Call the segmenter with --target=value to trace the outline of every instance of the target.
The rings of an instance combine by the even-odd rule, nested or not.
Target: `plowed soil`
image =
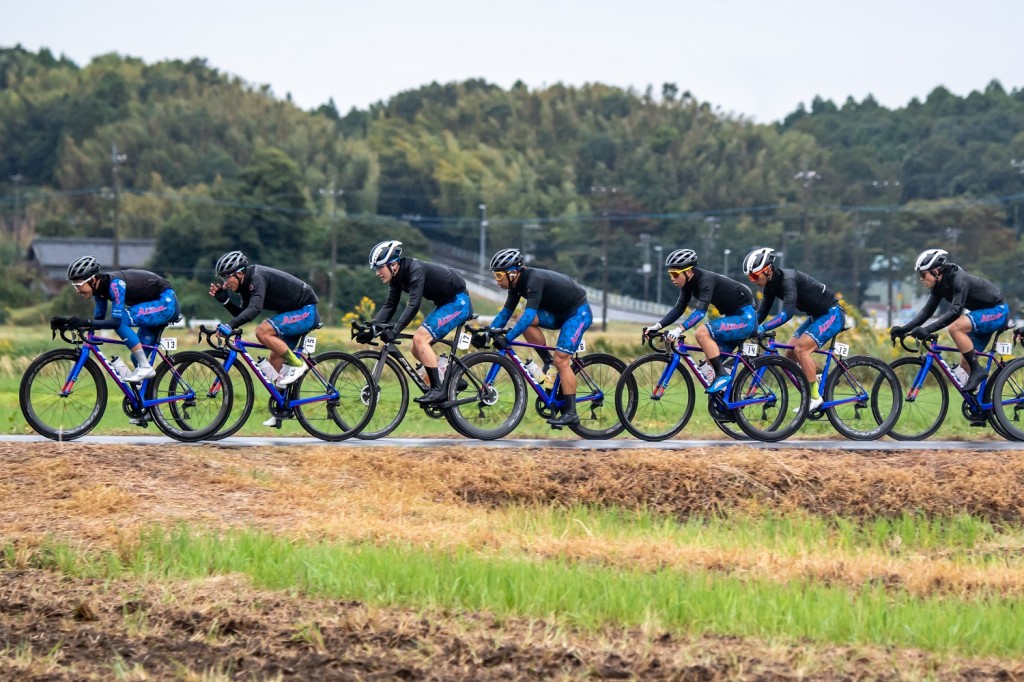
[[[535,449],[490,451],[470,446],[426,449],[319,447],[309,448],[235,449],[213,446],[138,447],[0,444],[0,536],[9,548],[0,578],[0,678],[45,680],[128,679],[453,679],[476,680],[559,679],[772,680],[799,679],[1024,679],[1024,664],[876,647],[834,647],[805,642],[772,642],[731,637],[685,636],[643,630],[578,632],[553,623],[498,618],[486,613],[423,612],[256,590],[244,576],[223,576],[195,582],[100,581],[75,579],[30,567],[32,552],[49,536],[97,550],[130,541],[142,526],[186,521],[204,527],[255,527],[282,534],[380,542],[447,542],[477,547],[519,542],[525,552],[587,555],[613,563],[644,560],[623,548],[539,546],[522,537],[476,536],[469,522],[513,504],[643,506],[681,518],[709,513],[791,511],[861,518],[912,511],[946,514],[967,512],[1001,523],[1019,524],[1024,510],[1024,453],[926,452],[907,453],[764,451],[741,447],[712,450],[589,452]],[[834,580],[861,581],[857,566],[823,567]],[[1015,593],[1019,586],[1007,584],[995,588]],[[662,560],[701,561],[699,556]],[[901,579],[914,590],[911,574]]]

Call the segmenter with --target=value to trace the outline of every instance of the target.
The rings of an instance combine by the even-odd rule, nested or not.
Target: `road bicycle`
[[[369,345],[380,346],[379,350],[360,350],[353,354],[367,365],[373,381],[364,389],[368,392],[375,386],[376,407],[370,421],[356,436],[361,439],[375,439],[385,437],[396,429],[403,420],[408,410],[410,398],[410,381],[424,395],[430,387],[399,347],[401,341],[413,338],[411,334],[402,333],[393,341],[379,344],[372,340]],[[464,375],[468,370],[457,354],[470,348],[471,334],[464,330],[464,322],[456,328],[452,337],[455,341],[444,339],[435,340],[433,344],[447,347],[439,354],[439,369],[443,367],[442,386],[446,389],[454,367],[461,367]],[[452,426],[463,435],[459,424],[448,417],[448,400],[435,403],[419,403],[425,414],[434,419],[446,418]],[[361,332],[369,332],[375,339],[388,325],[353,321],[351,327],[353,339]],[[466,378],[461,378],[456,393],[469,389],[469,384]]]
[[[900,382],[892,368],[880,359],[865,355],[849,356],[849,345],[837,342],[837,335],[832,337],[827,347],[815,349],[812,354],[824,356],[821,372],[817,375],[817,388],[823,401],[822,405],[808,414],[808,420],[818,421],[825,417],[839,433],[853,440],[874,440],[886,435],[898,420],[903,404]],[[766,353],[777,354],[781,351],[794,349],[794,345],[776,342],[775,332],[768,332],[762,336],[767,340]]]
[[[241,329],[233,329],[227,338],[202,324],[199,329],[199,339],[212,347],[204,353],[222,363],[229,384],[242,387],[237,391],[242,402],[241,408],[214,437],[220,439],[232,435],[244,425],[253,410],[255,394],[252,376],[256,377],[267,393],[269,413],[277,419],[277,428],[284,420],[296,419],[306,432],[325,441],[342,441],[358,433],[371,420],[377,397],[363,395],[363,389],[370,381],[369,372],[354,355],[340,351],[328,351],[313,355],[315,339],[306,335],[301,338],[294,353],[307,365],[307,371],[295,382],[281,390],[265,372],[249,351],[267,350],[263,344],[243,340]]]
[[[486,386],[496,388],[500,394],[506,389],[514,394],[508,421],[514,429],[525,415],[528,385],[535,394],[534,407],[538,415],[546,419],[558,415],[564,404],[560,378],[556,374],[551,387],[547,387],[526,368],[525,361],[517,355],[515,348],[555,351],[555,347],[514,340],[504,349],[470,354],[463,359],[463,364],[471,368],[480,365],[490,365],[481,376]],[[588,439],[606,439],[619,435],[624,427],[614,408],[613,401],[615,387],[626,364],[621,360],[606,353],[591,353],[583,355],[586,345],[582,344],[570,360],[572,369],[577,381],[576,407],[581,422],[568,426],[575,434]],[[452,418],[471,433],[475,429],[477,420],[472,405],[457,405],[451,412]],[[494,334],[501,333],[486,327],[475,328],[467,326],[477,347],[484,347],[492,342]],[[452,381],[457,381],[462,375],[459,370],[450,371]],[[501,386],[501,381],[508,381],[507,386]]]
[[[746,341],[739,352],[722,351],[721,356],[729,370],[728,383],[722,391],[707,395],[709,414],[721,430],[734,439],[745,437],[768,442],[783,440],[797,431],[803,423],[809,398],[807,383],[795,362],[779,355],[760,355],[758,344]],[[700,346],[687,344],[684,337],[670,342],[666,332],[648,335],[647,342],[653,353],[638,358],[625,369],[616,388],[616,410],[626,429],[635,436],[644,440],[657,441],[673,437],[685,427],[693,413],[695,401],[694,375],[702,388],[707,389],[715,377],[702,374],[694,354],[703,352]]]
[[[905,337],[897,337],[903,349],[917,355],[898,358],[889,364],[900,381],[903,392],[903,409],[900,417],[889,433],[895,440],[925,440],[940,428],[948,411],[950,400],[948,382],[962,397],[961,411],[972,427],[992,426],[995,431],[1008,440],[1024,440],[1024,431],[1020,427],[1019,419],[1024,383],[1024,368],[1019,365],[1002,377],[1009,363],[1002,358],[1012,354],[1013,342],[999,341],[1004,329],[994,335],[989,349],[976,352],[978,360],[984,364],[987,376],[973,394],[964,390],[965,377],[961,378],[941,354],[945,352],[960,353],[957,347],[938,345],[938,335],[933,334],[911,346],[907,344]]]
[[[228,375],[220,365],[200,352],[190,351],[168,354],[160,344],[144,346],[155,369],[155,376],[138,384],[126,383],[101,347],[108,344],[126,347],[124,340],[97,336],[90,327],[68,318],[55,317],[51,321],[51,333],[74,347],[48,351],[32,361],[22,378],[19,391],[20,406],[25,419],[37,433],[55,440],[72,440],[87,434],[101,421],[107,406],[108,390],[103,370],[123,395],[122,409],[133,424],[146,427],[152,420],[164,434],[178,441],[190,442],[210,438],[224,422],[232,406],[232,391],[220,389]],[[160,338],[165,325],[156,329],[156,339]]]

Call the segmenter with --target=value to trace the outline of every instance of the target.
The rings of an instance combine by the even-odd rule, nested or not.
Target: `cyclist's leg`
[[[563,398],[565,402],[562,412],[562,416],[548,421],[554,425],[565,424],[577,419],[575,407],[575,401],[577,386],[576,378],[571,365],[571,360],[579,346],[584,333],[592,325],[593,317],[589,304],[584,304],[575,310],[561,325],[554,356],[554,363],[560,378]]]
[[[798,330],[798,335],[794,335],[794,354],[802,369],[810,387],[811,409],[815,409],[815,401],[820,405],[821,397],[819,393],[817,378],[817,366],[812,353],[834,337],[842,330],[845,324],[845,314],[840,306],[834,305],[823,315],[817,318],[807,320]]]
[[[721,350],[734,348],[736,344],[752,335],[757,327],[756,312],[752,306],[745,306],[736,314],[712,320],[698,328],[695,334],[697,341],[714,369],[716,374],[715,382],[709,388],[709,392],[723,389],[727,381],[728,371],[724,368],[721,358]]]
[[[978,387],[986,374],[986,368],[979,365],[975,352],[985,349],[993,333],[1004,328],[1008,321],[1009,307],[1004,303],[993,308],[974,311],[961,316],[949,326],[950,335],[963,356],[961,364],[970,374],[964,389],[971,392]]]
[[[423,324],[413,335],[412,354],[423,365],[426,370],[431,388],[422,398],[417,398],[417,402],[434,402],[444,398],[437,356],[432,347],[432,341],[443,338],[460,324],[469,319],[472,314],[472,307],[468,294],[460,293],[450,302],[438,307],[428,315]]]
[[[258,340],[270,350],[269,363],[282,374],[277,381],[278,386],[286,386],[295,382],[308,368],[294,352],[296,347],[303,335],[315,328],[319,322],[318,310],[315,304],[310,304],[300,309],[279,314],[266,320],[258,325],[255,333]],[[291,369],[285,373],[281,371],[286,363]]]
[[[172,289],[166,289],[157,300],[138,304],[128,309],[132,324],[138,327],[138,338],[143,346],[153,346],[158,340],[155,334],[156,329],[169,323],[178,316],[178,304],[176,296]]]

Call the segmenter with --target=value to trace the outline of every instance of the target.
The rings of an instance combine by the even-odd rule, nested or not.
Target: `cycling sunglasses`
[[[670,278],[674,279],[678,277],[688,270],[692,269],[692,266],[688,268],[672,270],[668,270],[668,274]]]
[[[756,283],[762,274],[764,274],[768,266],[755,272],[748,273],[748,277],[750,281]]]
[[[71,281],[68,283],[76,289],[76,290],[80,290],[82,286],[83,286],[91,281],[91,278],[89,279],[78,282]]]

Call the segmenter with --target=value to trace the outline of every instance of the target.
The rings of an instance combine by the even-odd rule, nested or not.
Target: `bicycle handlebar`
[[[59,334],[63,341],[70,344],[77,344],[85,341],[85,335],[91,328],[91,323],[87,323],[83,324],[85,321],[72,317],[64,317],[56,316],[51,318],[50,323],[52,340]],[[68,336],[68,332],[74,332],[78,338]]]
[[[199,326],[197,342],[202,343],[205,337],[207,345],[214,349],[219,349],[223,348],[226,342],[226,338],[221,335],[216,328],[210,329],[203,325]],[[242,332],[241,328],[232,329],[231,336],[241,336]]]

